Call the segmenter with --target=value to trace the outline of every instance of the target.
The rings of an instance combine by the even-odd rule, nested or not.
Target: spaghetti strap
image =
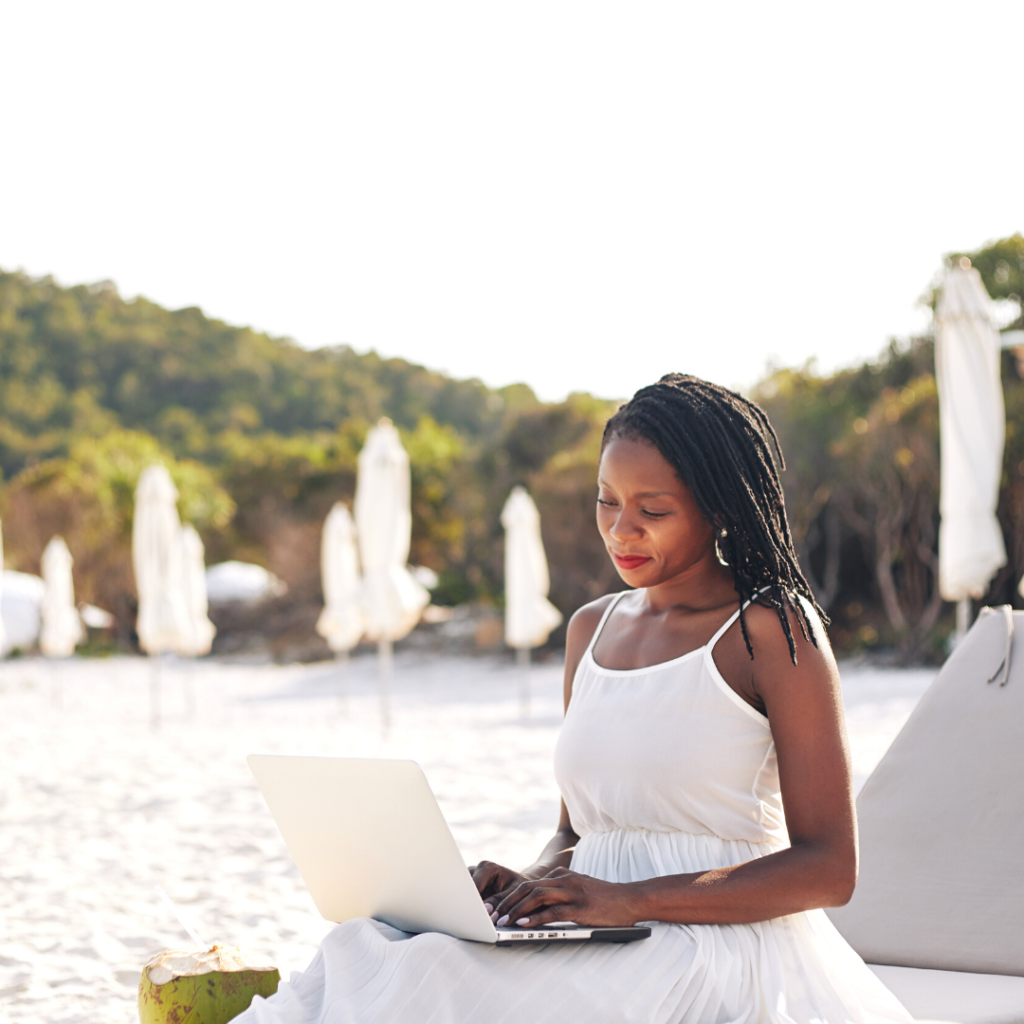
[[[765,587],[760,590],[752,597],[742,604],[741,608],[737,609],[713,636],[706,646],[709,653],[712,652],[716,644],[721,637],[738,618],[743,610],[744,610],[753,602],[754,598],[765,592],[770,587]]]
[[[609,617],[621,598],[632,591],[629,590],[618,592],[605,610],[584,653],[584,658],[589,654],[592,656],[593,649]]]

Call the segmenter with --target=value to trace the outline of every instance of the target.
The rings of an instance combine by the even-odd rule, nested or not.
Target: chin
[[[656,572],[652,571],[650,567],[646,566],[632,570],[622,569],[616,565],[617,572],[621,579],[631,587],[638,589],[656,584],[658,581]]]

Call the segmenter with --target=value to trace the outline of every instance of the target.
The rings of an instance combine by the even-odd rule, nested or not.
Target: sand
[[[137,1020],[136,997],[140,966],[159,949],[189,947],[189,940],[153,887],[162,886],[202,938],[249,949],[277,963],[283,976],[305,967],[329,926],[315,910],[244,762],[250,752],[412,757],[422,764],[469,864],[483,857],[521,866],[531,861],[547,839],[557,818],[558,797],[551,771],[551,756],[561,718],[561,669],[552,662],[532,669],[530,717],[520,712],[520,677],[510,660],[413,656],[396,657],[389,732],[382,731],[375,660],[367,655],[347,663],[284,667],[205,661],[193,668],[174,662],[161,668],[161,725],[150,727],[152,664],[142,659],[76,660],[58,666],[35,658],[0,662],[0,1021],[126,1023]],[[845,666],[843,676],[856,784],[859,788],[898,731],[935,672]]]

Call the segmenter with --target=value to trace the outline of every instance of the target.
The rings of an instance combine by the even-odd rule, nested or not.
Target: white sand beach
[[[141,966],[154,952],[190,943],[153,888],[159,884],[175,900],[203,938],[252,950],[275,960],[284,976],[305,966],[329,926],[313,907],[244,761],[249,752],[411,757],[423,765],[468,863],[485,856],[517,866],[530,862],[551,833],[558,811],[550,760],[561,718],[561,665],[552,662],[533,667],[531,716],[519,715],[519,675],[510,660],[398,655],[391,696],[393,724],[387,737],[381,733],[375,659],[360,656],[342,670],[332,664],[286,667],[205,661],[192,668],[177,662],[162,671],[163,723],[155,732],[149,725],[151,664],[142,659],[76,660],[57,666],[37,658],[0,662],[0,1021],[119,1024],[137,1020],[136,991]],[[932,670],[889,670],[847,664],[843,676],[856,786],[863,783],[936,673]]]

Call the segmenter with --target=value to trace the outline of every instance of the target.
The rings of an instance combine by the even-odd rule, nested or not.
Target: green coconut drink
[[[204,951],[165,951],[152,958],[143,969],[139,986],[139,1015],[141,1024],[225,1024],[248,1008],[255,995],[267,997],[276,992],[281,977],[277,968],[238,949],[214,946]]]

